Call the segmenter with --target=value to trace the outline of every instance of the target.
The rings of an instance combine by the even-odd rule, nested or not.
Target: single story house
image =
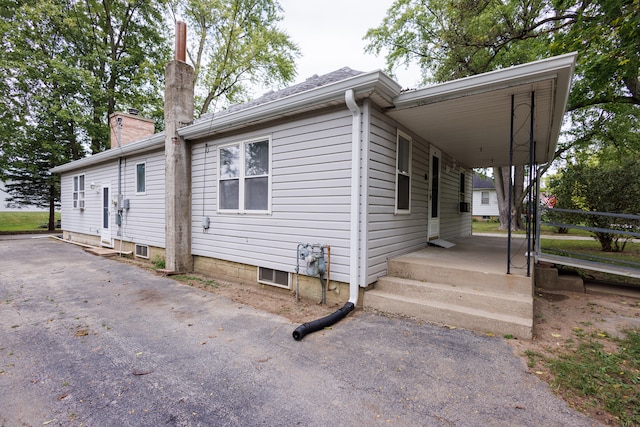
[[[486,220],[499,217],[499,212],[497,195],[493,179],[475,172],[473,176],[473,191],[472,214],[475,219]]]
[[[112,149],[52,169],[61,175],[63,239],[127,251],[143,258],[165,255],[168,270],[210,273],[222,278],[298,291],[302,297],[315,298],[319,295],[317,278],[294,275],[300,265],[300,244],[320,249],[327,265],[329,302],[357,302],[365,290],[388,273],[388,260],[423,249],[434,239],[454,239],[471,234],[472,168],[510,165],[528,163],[530,151],[510,150],[510,119],[528,124],[533,113],[534,155],[536,163],[552,160],[570,88],[576,54],[569,54],[414,90],[405,90],[382,71],[360,72],[345,68],[309,80],[222,112],[204,115],[192,123],[193,88],[182,88],[189,83],[188,66],[177,59],[174,72],[168,64],[164,132],[144,135],[145,119],[123,112],[112,117]],[[524,112],[512,105],[528,104],[534,98],[535,106]]]

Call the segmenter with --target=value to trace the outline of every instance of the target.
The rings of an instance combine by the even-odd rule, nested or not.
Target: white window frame
[[[272,202],[272,136],[264,136],[218,146],[217,153],[217,176],[218,184],[217,189],[218,193],[217,202],[217,208],[219,213],[244,214],[271,214]],[[265,141],[268,143],[268,173],[261,175],[246,176],[245,171],[245,147],[250,144]],[[255,178],[258,177],[267,177],[267,209],[261,210],[245,208],[245,183],[248,178]],[[228,178],[221,178],[221,169],[220,165],[221,157],[220,150],[235,146],[239,147],[240,157],[239,173],[238,177]],[[221,207],[220,182],[226,180],[232,180],[238,178],[238,209],[225,209]]]
[[[490,203],[490,192],[488,191],[481,191],[481,205],[489,205]],[[486,195],[486,200],[485,197],[485,193]]]
[[[142,195],[146,194],[146,161],[142,162],[137,162],[135,165],[135,184],[136,194],[138,195]],[[138,190],[139,186],[138,175],[138,166],[140,166],[141,164],[144,168],[144,191],[140,191]]]
[[[274,268],[261,267],[257,267],[257,282],[273,286],[287,289],[291,289],[291,274],[282,270],[272,269]],[[266,270],[271,270],[274,275],[278,272],[287,274],[287,284],[283,284],[279,283],[274,280],[269,280],[261,277],[261,272]]]
[[[72,177],[72,205],[73,209],[85,210],[85,198],[86,178],[86,174],[79,174]]]
[[[135,246],[135,256],[140,258],[149,259],[149,246],[136,243]],[[146,256],[144,255],[139,254],[139,248],[142,252],[143,249],[145,253],[146,251]]]
[[[395,183],[394,196],[395,214],[411,214],[412,182],[412,139],[410,136],[398,130],[396,138],[396,158]],[[399,192],[398,191],[400,176],[406,177],[409,181],[408,196],[408,208],[400,208],[398,205]],[[408,142],[408,160],[407,158],[408,171],[401,171],[400,162],[400,139],[402,138]]]

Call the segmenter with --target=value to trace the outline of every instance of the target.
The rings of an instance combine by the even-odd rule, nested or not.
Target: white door
[[[433,147],[431,147],[430,153],[429,176],[429,202],[428,235],[428,240],[439,238],[440,230],[440,198],[441,164],[441,152]]]
[[[110,216],[111,210],[110,197],[111,199],[110,191],[110,187],[107,185],[103,185],[102,190],[102,199],[101,222],[101,245],[108,247],[113,247],[113,242],[111,234],[111,220]]]

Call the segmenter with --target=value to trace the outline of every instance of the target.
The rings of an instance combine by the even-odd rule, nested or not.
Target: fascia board
[[[563,82],[563,86],[567,87],[566,82],[570,83],[574,68],[577,52],[567,54],[538,61],[455,80],[400,94],[395,98],[394,103],[397,110],[435,103],[453,99],[541,81],[555,78]]]
[[[259,123],[307,110],[333,102],[344,102],[344,94],[346,90],[353,89],[357,99],[369,97],[374,92],[391,104],[393,99],[401,91],[401,86],[380,70],[362,74],[340,81],[252,107],[233,113],[216,117],[181,128],[177,131],[180,136],[188,140],[195,139],[218,133]]]
[[[111,149],[71,162],[50,169],[50,173],[61,173],[79,169],[85,167],[91,166],[96,164],[126,156],[144,152],[164,146],[165,136],[163,132],[152,135],[145,139],[132,143],[126,145],[118,149]]]

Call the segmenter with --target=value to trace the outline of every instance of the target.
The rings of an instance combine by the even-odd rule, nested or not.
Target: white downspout
[[[361,126],[361,111],[356,102],[354,91],[350,89],[345,92],[345,101],[347,106],[352,113],[352,157],[351,180],[351,202],[350,221],[351,225],[350,242],[350,289],[349,302],[353,303],[354,307],[357,305],[359,293],[359,263],[358,259],[360,246],[359,241],[360,196],[359,198],[360,182]]]

